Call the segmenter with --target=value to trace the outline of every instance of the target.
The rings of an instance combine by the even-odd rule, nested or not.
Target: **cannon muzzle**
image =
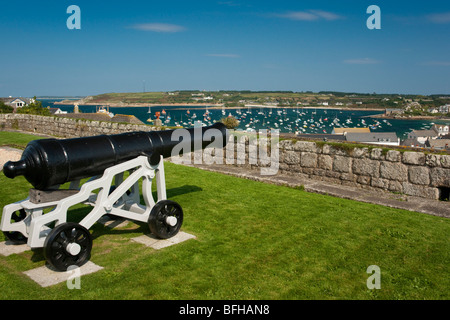
[[[173,140],[173,133],[179,129],[171,130],[147,132],[132,132],[114,135],[105,135],[67,139],[45,139],[31,141],[24,151],[20,160],[16,162],[9,161],[4,166],[4,173],[9,179],[22,175],[37,189],[42,190],[68,182],[102,174],[109,167],[135,158],[142,155],[148,156],[150,164],[155,165],[159,163],[161,156],[165,158],[170,157],[173,149],[183,139]],[[222,146],[225,147],[227,140],[227,128],[221,123],[216,123],[211,126],[201,127],[201,135],[197,133],[199,128],[181,129],[189,131],[191,151],[197,150],[200,145],[203,150],[212,142],[203,140],[204,133],[208,130],[217,129],[219,134],[214,136],[216,140],[218,136],[222,139]]]

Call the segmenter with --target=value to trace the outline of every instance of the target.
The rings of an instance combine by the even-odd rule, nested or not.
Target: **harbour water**
[[[240,122],[238,129],[249,131],[264,129],[279,129],[281,133],[331,133],[334,128],[357,127],[369,127],[372,132],[395,132],[399,138],[406,139],[408,132],[415,130],[421,130],[430,129],[434,123],[439,124],[449,123],[449,121],[437,120],[420,120],[386,119],[367,116],[382,114],[382,110],[369,111],[314,108],[253,107],[237,108],[216,108],[201,106],[155,106],[153,107],[118,107],[110,108],[110,112],[116,115],[120,114],[133,115],[144,123],[151,124],[148,120],[154,120],[156,111],[160,113],[160,118],[164,125],[175,126],[192,127],[196,121],[200,121],[205,125],[209,125],[229,116],[237,118]],[[97,106],[79,105],[80,112],[87,113],[96,112]],[[69,113],[73,112],[73,105],[55,105],[60,109]],[[52,107],[55,100],[43,100],[43,105]]]

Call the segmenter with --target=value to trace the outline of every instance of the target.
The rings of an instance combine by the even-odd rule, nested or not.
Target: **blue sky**
[[[450,93],[450,1],[345,1],[247,1],[243,0],[199,1],[133,1],[42,0],[38,1],[2,1],[0,5],[0,33],[3,46],[0,52],[0,96],[91,95],[109,92],[134,92],[145,91],[204,90],[263,90],[328,91],[429,94]],[[369,30],[365,23],[370,16],[366,11],[370,5],[378,5],[381,10],[381,30]],[[77,5],[81,10],[81,30],[69,30],[65,24],[70,15],[66,11],[70,5]]]

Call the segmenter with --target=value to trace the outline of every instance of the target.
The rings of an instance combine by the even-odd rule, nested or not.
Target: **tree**
[[[26,106],[17,109],[17,113],[26,114],[42,115],[47,116],[51,115],[50,110],[47,108],[42,107],[42,102],[37,100],[35,95],[33,99],[34,102],[33,102]]]
[[[14,109],[14,108],[5,104],[3,103],[5,102],[0,101],[0,113],[12,113]]]
[[[231,116],[232,117],[222,118],[221,121],[227,128],[228,129],[234,129],[238,127],[239,126],[239,122],[235,117]]]

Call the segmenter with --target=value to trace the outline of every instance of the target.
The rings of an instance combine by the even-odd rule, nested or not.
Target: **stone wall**
[[[283,140],[279,142],[279,156],[274,158],[278,163],[279,173],[292,175],[301,178],[320,180],[334,184],[345,185],[362,188],[383,190],[431,199],[440,199],[442,188],[450,188],[450,155],[442,155],[404,150],[400,151],[376,147],[370,148],[353,148],[346,144],[340,146],[319,142]],[[152,131],[156,128],[148,126],[72,119],[19,114],[0,114],[0,130],[19,130],[45,134],[66,138],[97,135],[102,134],[114,134],[132,131]],[[256,146],[236,141],[233,154],[227,156],[232,159],[236,159],[232,165],[244,167],[255,170],[271,166],[271,163],[262,163],[258,157],[259,153],[249,153],[249,149],[255,151]],[[224,153],[224,163],[228,163],[225,148]],[[243,155],[239,150],[245,150]]]
[[[65,138],[89,136],[104,134],[115,134],[133,131],[152,131],[157,129],[151,126],[132,124],[119,123],[66,118],[53,116],[55,117],[21,114],[0,114],[0,130],[18,130],[44,134]]]
[[[403,194],[431,199],[439,199],[443,188],[450,188],[450,155],[431,154],[420,152],[391,150],[375,146],[371,148],[352,148],[347,145],[341,148],[332,144],[301,141],[282,140],[279,144],[279,172],[304,178],[324,181],[337,184],[369,189],[379,189]],[[243,165],[252,169],[263,167],[259,162],[254,165]]]

